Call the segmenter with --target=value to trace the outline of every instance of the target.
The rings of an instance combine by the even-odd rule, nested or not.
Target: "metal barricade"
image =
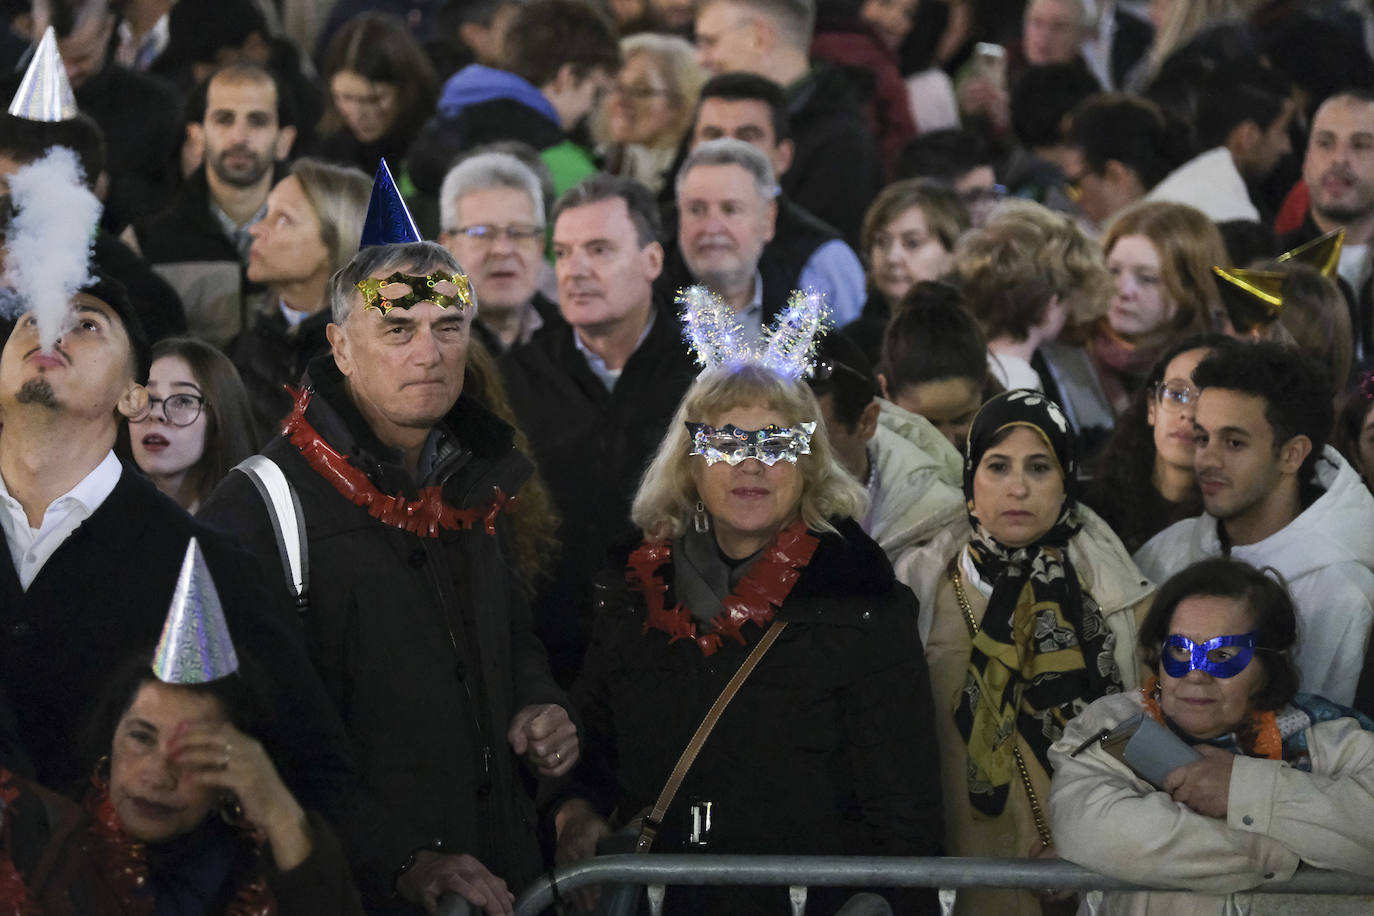
[[[1060,890],[1144,890],[1147,886],[1118,880],[1061,860],[939,857],[921,858],[808,856],[628,854],[598,857],[556,870],[540,878],[516,898],[515,916],[536,916],[555,901],[555,884],[560,897],[590,885],[631,884],[647,886],[651,912],[660,913],[666,885],[777,886],[789,888],[794,914],[804,912],[808,886],[964,888],[968,887],[1053,888]],[[1302,867],[1289,882],[1264,884],[1247,893],[1374,895],[1374,878]]]

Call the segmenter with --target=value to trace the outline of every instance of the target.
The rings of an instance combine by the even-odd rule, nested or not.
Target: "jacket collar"
[[[329,352],[310,361],[303,383],[316,391],[306,411],[306,417],[321,437],[367,475],[385,492],[414,493],[417,483],[404,468],[401,453],[381,441],[357,407],[347,389],[345,378]],[[506,494],[514,494],[531,474],[534,466],[514,446],[514,429],[484,407],[476,398],[464,393],[440,422],[441,431],[452,436],[460,449],[447,460],[441,475],[444,485],[463,468],[473,472],[464,479],[484,485],[480,496],[485,496],[491,486],[499,486]],[[471,373],[465,373],[468,384],[472,381]]]

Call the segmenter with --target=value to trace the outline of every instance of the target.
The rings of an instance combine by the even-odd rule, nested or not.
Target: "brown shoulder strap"
[[[775,619],[724,688],[686,746],[651,811],[644,817],[635,848],[635,853],[645,853],[650,850],[667,810],[687,773],[719,718],[758,663],[786,626],[786,622]]]

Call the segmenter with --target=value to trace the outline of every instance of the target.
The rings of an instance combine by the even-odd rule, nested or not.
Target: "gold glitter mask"
[[[428,302],[445,309],[456,303],[462,311],[473,304],[470,281],[465,274],[453,274],[435,273],[422,277],[398,272],[386,278],[367,278],[357,283],[357,287],[362,293],[365,308],[375,309],[384,315],[396,307],[407,309],[421,303]]]

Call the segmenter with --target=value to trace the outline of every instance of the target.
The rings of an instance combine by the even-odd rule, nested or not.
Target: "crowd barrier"
[[[932,887],[944,890],[972,887],[1054,888],[1061,890],[1139,890],[1146,886],[1111,878],[1062,860],[937,857],[925,858],[810,856],[629,854],[598,857],[560,869],[539,879],[516,898],[514,916],[537,916],[555,901],[555,886],[560,897],[588,886],[623,883],[647,886],[651,911],[657,916],[667,885],[741,885],[789,887],[794,914],[803,914],[809,886],[896,887]],[[1266,884],[1252,891],[1263,894],[1314,894],[1374,897],[1374,878],[1302,867],[1288,882]],[[468,916],[472,912],[460,898],[450,895],[440,902],[439,916]]]

